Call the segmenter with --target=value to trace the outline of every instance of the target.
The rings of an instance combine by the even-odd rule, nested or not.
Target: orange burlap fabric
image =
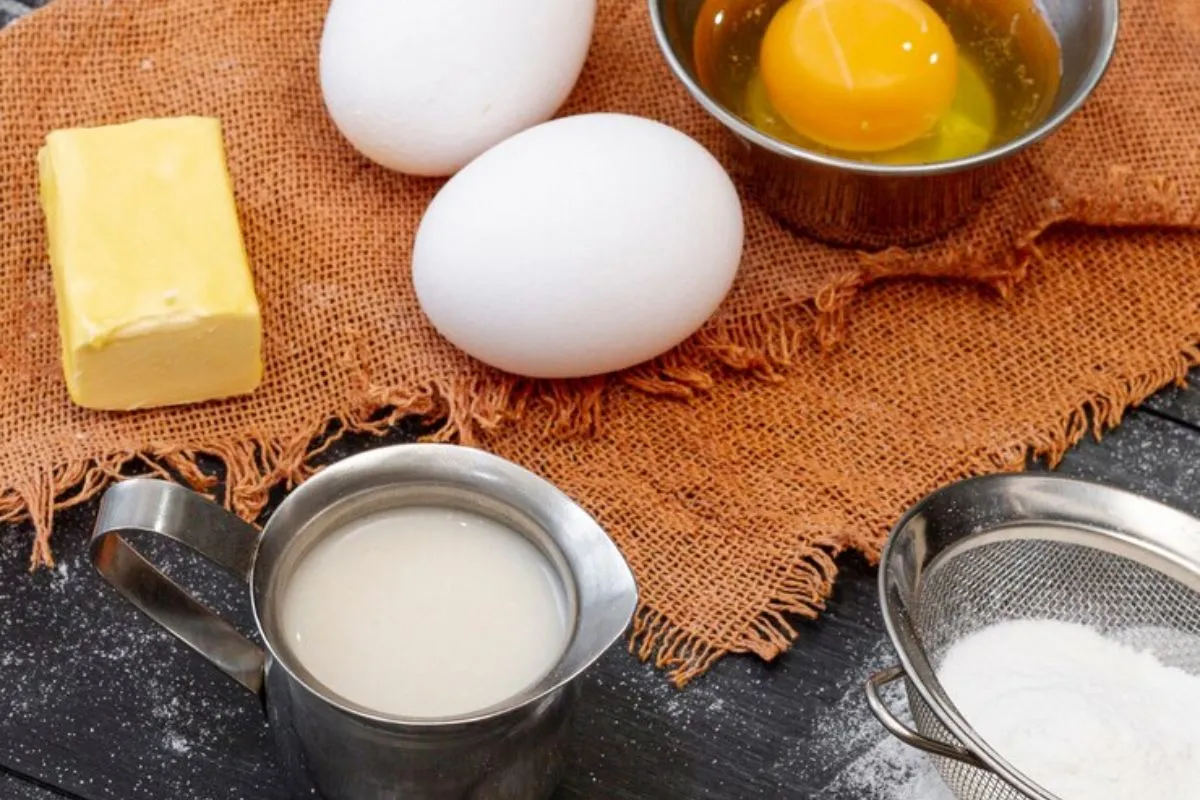
[[[1099,93],[1063,131],[1012,165],[1007,184],[972,224],[942,242],[914,251],[864,255],[790,236],[746,196],[747,252],[735,291],[704,331],[659,361],[601,381],[528,383],[481,367],[439,340],[418,310],[407,274],[411,236],[439,182],[392,175],[362,160],[341,140],[322,110],[315,61],[326,0],[59,0],[0,34],[0,521],[32,520],[34,564],[49,563],[53,511],[93,496],[121,473],[159,469],[201,487],[210,485],[196,461],[204,453],[225,463],[231,506],[251,519],[262,510],[270,487],[302,481],[321,442],[346,430],[380,430],[411,412],[443,420],[438,435],[477,443],[541,472],[573,494],[609,528],[635,568],[644,594],[632,645],[685,682],[731,651],[775,657],[796,638],[790,619],[818,613],[835,577],[834,556],[850,548],[875,556],[891,521],[920,494],[963,475],[1020,467],[1030,453],[1055,458],[1086,432],[1118,423],[1122,411],[1200,360],[1200,236],[1192,232],[1200,207],[1200,7],[1195,0],[1123,0],[1123,45]],[[71,406],[61,380],[50,278],[36,193],[35,152],[49,129],[175,114],[212,114],[224,120],[231,166],[266,321],[267,382],[253,397],[226,403],[128,414],[90,413]],[[653,44],[645,0],[603,0],[591,58],[565,113],[604,109],[643,114],[678,126],[728,161],[729,142],[674,82]],[[915,274],[968,280],[876,282]],[[1080,222],[1042,235],[1051,224]]]

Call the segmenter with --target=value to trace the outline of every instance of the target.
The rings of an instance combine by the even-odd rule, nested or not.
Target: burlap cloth
[[[1020,467],[1031,453],[1054,459],[1086,432],[1118,423],[1123,410],[1200,361],[1200,236],[1178,230],[1196,224],[1200,200],[1200,4],[1193,0],[1123,0],[1122,47],[1100,91],[1063,131],[1012,166],[1006,186],[971,225],[944,242],[916,251],[867,256],[794,238],[746,197],[747,251],[737,286],[715,319],[695,338],[656,363],[606,380],[554,384],[521,382],[477,365],[441,341],[420,315],[408,277],[408,253],[416,223],[439,183],[392,175],[363,161],[341,140],[323,112],[315,71],[325,0],[57,0],[0,34],[0,398],[0,520],[33,519],[35,564],[49,563],[52,511],[91,497],[122,472],[164,470],[204,488],[211,481],[195,465],[202,453],[225,463],[231,506],[252,519],[273,485],[302,481],[323,434],[382,428],[410,412],[444,419],[438,435],[480,444],[543,473],[575,496],[609,528],[636,570],[643,594],[632,645],[686,682],[729,651],[776,657],[797,635],[789,620],[818,613],[835,577],[834,556],[852,547],[874,557],[896,514],[924,492],[959,476]],[[89,413],[71,406],[61,380],[53,302],[35,179],[34,153],[49,129],[174,114],[211,114],[224,120],[235,184],[266,322],[267,383],[251,398],[222,404],[130,414]],[[727,161],[728,142],[670,76],[653,42],[645,0],[604,0],[589,63],[565,113],[604,108],[656,117],[692,134]],[[1038,236],[1053,223],[1142,226],[1125,232],[1074,227]],[[914,275],[972,279],[877,284],[877,278]]]

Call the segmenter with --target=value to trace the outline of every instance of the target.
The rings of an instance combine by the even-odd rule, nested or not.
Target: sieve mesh
[[[1119,641],[1149,651],[1166,664],[1200,675],[1200,594],[1153,567],[1109,551],[1101,533],[1070,542],[1054,540],[1055,532],[1047,527],[1043,536],[1036,530],[1023,530],[1018,538],[1011,538],[1011,531],[997,531],[995,540],[976,536],[942,552],[923,575],[910,608],[913,631],[935,674],[952,645],[983,627],[1014,620],[1041,619],[1086,624]],[[944,782],[959,800],[1024,800],[1029,796],[998,775],[955,760],[931,756]],[[960,746],[965,744],[949,731],[910,679],[905,686],[917,731],[929,738]],[[934,697],[941,695],[940,687],[930,686]]]

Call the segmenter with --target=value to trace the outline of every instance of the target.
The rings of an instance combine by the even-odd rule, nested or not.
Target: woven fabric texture
[[[747,249],[736,287],[713,320],[691,340],[653,363],[602,379],[551,383],[519,380],[476,364],[437,337],[417,308],[407,269],[415,225],[440,182],[393,175],[364,161],[341,139],[323,111],[315,68],[325,0],[56,0],[0,34],[0,358],[0,521],[26,521],[33,534],[33,565],[50,563],[54,511],[89,498],[124,473],[159,472],[207,490],[213,479],[197,466],[202,455],[224,464],[230,507],[249,519],[260,515],[271,487],[303,481],[321,444],[345,431],[381,431],[406,413],[439,420],[436,437],[484,446],[549,476],[599,517],[632,562],[644,594],[632,645],[684,683],[730,651],[774,658],[795,640],[794,615],[815,616],[832,588],[835,555],[852,548],[874,558],[894,517],[924,492],[960,476],[1020,467],[1031,453],[1054,459],[1088,430],[1117,424],[1123,411],[1200,360],[1200,189],[1200,91],[1195,85],[1200,19],[1195,0],[1122,0],[1122,46],[1099,92],[1059,133],[1013,161],[1003,187],[968,226],[932,246],[867,254],[823,246],[788,233],[746,196]],[[221,117],[245,233],[265,318],[266,382],[255,395],[230,402],[125,414],[94,413],[72,407],[63,385],[42,217],[37,202],[35,153],[50,129],[187,113]],[[563,114],[605,109],[654,117],[690,133],[729,164],[732,144],[673,79],[654,45],[645,0],[603,0],[589,63]]]

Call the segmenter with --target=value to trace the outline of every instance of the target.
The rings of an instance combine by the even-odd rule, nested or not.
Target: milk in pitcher
[[[351,703],[382,714],[419,718],[455,717],[502,703],[543,678],[560,658],[571,632],[560,579],[542,552],[526,537],[487,517],[460,509],[420,506],[381,511],[350,522],[326,535],[305,555],[284,587],[280,621],[290,651],[316,680]]]

